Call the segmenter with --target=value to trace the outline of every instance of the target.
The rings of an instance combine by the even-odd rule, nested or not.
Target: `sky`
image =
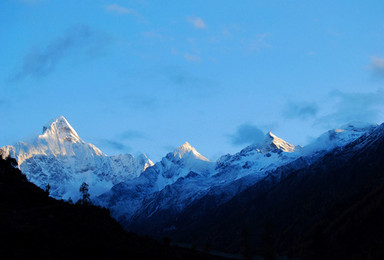
[[[22,140],[27,140],[41,133],[43,125],[63,114],[83,140],[94,144],[108,155],[124,153],[146,153],[154,162],[187,141],[206,157],[214,161],[226,153],[234,154],[249,144],[256,142],[269,131],[295,145],[305,145],[324,132],[355,120],[380,123],[384,120],[384,0],[301,1],[249,0],[240,1],[138,0],[114,1],[100,0],[1,0],[0,5],[0,132],[0,146],[10,145]]]

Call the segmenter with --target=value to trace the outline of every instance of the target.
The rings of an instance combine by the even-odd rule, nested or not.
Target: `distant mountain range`
[[[341,226],[352,229],[351,224],[343,223],[343,216],[349,216],[354,207],[363,207],[363,212],[369,212],[359,200],[371,195],[375,189],[380,189],[384,173],[381,157],[384,153],[384,126],[354,122],[326,132],[309,145],[302,147],[290,144],[270,132],[266,135],[263,143],[250,145],[233,155],[224,155],[215,162],[209,161],[187,142],[154,164],[144,154],[136,158],[129,154],[114,156],[106,156],[96,146],[83,142],[64,117],[60,117],[43,128],[43,133],[31,143],[20,142],[14,146],[7,146],[0,149],[2,156],[16,158],[20,169],[24,172],[29,180],[42,188],[49,184],[53,198],[78,200],[80,183],[86,182],[90,185],[91,199],[96,204],[109,208],[113,216],[128,230],[161,238],[168,237],[180,242],[207,245],[226,251],[263,255],[267,252],[278,252],[282,254],[313,258],[320,257],[346,256],[342,246],[350,245],[344,241],[344,230],[340,230]],[[350,243],[357,246],[352,256],[363,254],[360,247],[369,247],[352,239]],[[370,218],[368,213],[355,219]],[[329,241],[340,244],[340,248],[336,248]],[[332,235],[332,239],[324,238]]]

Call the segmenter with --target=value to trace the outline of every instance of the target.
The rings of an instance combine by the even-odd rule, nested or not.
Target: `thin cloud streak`
[[[187,21],[191,24],[196,28],[199,29],[204,29],[208,27],[206,25],[202,18],[193,16],[187,16]]]
[[[256,37],[248,42],[247,45],[247,51],[250,52],[259,51],[262,49],[266,48],[271,47],[266,41],[266,39],[269,35],[266,33],[262,34],[260,34],[256,35]]]
[[[144,139],[146,136],[141,132],[133,130],[127,130],[120,134],[119,137],[123,140],[129,140],[140,139]]]
[[[122,151],[127,152],[131,150],[131,148],[123,143],[115,140],[106,139],[102,139],[98,142],[100,142],[101,146],[106,146],[115,150],[122,152]]]
[[[184,69],[179,67],[169,67],[161,72],[164,79],[169,82],[171,87],[176,87],[176,92],[183,95],[187,93],[192,96],[201,98],[205,98],[210,97],[214,95],[218,95],[220,92],[218,88],[219,83],[218,82],[207,77],[195,75]]]
[[[328,128],[333,127],[353,121],[361,121],[371,123],[377,122],[378,120],[382,120],[382,113],[384,106],[384,90],[379,90],[374,92],[358,93],[351,93],[339,91],[334,91],[329,94],[329,99],[334,102],[334,110],[335,112],[324,115],[315,120],[315,125],[322,125]]]
[[[109,11],[109,12],[118,14],[122,15],[126,14],[127,15],[133,15],[138,16],[138,14],[134,9],[128,8],[115,4],[111,4],[106,6],[105,5],[105,10]]]
[[[43,48],[32,49],[24,58],[21,65],[10,78],[10,81],[16,81],[30,76],[35,77],[39,77],[46,76],[54,71],[59,63],[68,56],[71,56],[72,52],[79,49],[83,55],[90,56],[95,56],[100,52],[108,41],[106,36],[96,32],[86,26],[75,26],[68,29],[63,36],[58,37],[54,39]]]
[[[201,57],[187,53],[184,55],[184,58],[188,61],[197,62],[201,61]]]

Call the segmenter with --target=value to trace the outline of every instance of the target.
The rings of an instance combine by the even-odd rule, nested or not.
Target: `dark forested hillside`
[[[107,210],[92,206],[72,205],[49,197],[47,193],[28,181],[20,171],[11,165],[16,162],[9,159],[0,161],[0,258],[5,259],[75,259],[79,258],[86,259],[142,259],[198,259],[205,258],[209,259],[213,257],[191,250],[178,248],[130,233],[125,232],[117,222],[111,218]]]

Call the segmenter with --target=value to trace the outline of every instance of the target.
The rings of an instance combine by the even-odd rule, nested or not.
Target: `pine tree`
[[[84,181],[80,187],[80,192],[82,196],[81,200],[80,198],[80,203],[83,205],[87,205],[91,204],[89,191],[88,184],[85,182]]]
[[[46,192],[48,196],[50,194],[50,190],[51,188],[49,184],[49,182],[46,186],[45,192]]]

